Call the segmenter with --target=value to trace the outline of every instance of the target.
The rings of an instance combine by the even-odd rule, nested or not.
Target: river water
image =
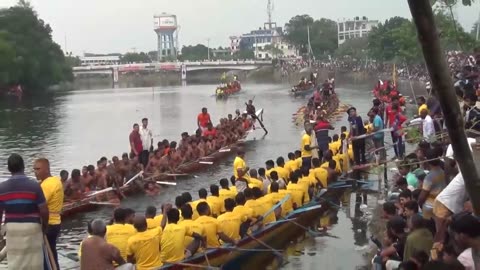
[[[254,168],[263,167],[266,160],[283,156],[299,147],[302,128],[291,123],[292,115],[298,108],[306,103],[306,99],[294,99],[288,95],[289,86],[275,84],[247,84],[239,94],[226,100],[217,101],[212,95],[216,85],[194,85],[171,87],[85,90],[75,91],[53,97],[19,102],[4,100],[0,102],[0,178],[7,178],[6,163],[7,156],[15,151],[25,157],[28,173],[33,176],[32,163],[35,158],[44,157],[49,158],[53,175],[64,169],[68,171],[96,162],[102,155],[110,158],[129,150],[128,136],[134,122],[138,124],[143,117],[147,117],[156,142],[163,139],[178,140],[182,131],[192,132],[196,125],[196,116],[203,107],[207,107],[214,121],[231,113],[237,108],[244,109],[244,102],[253,98],[257,109],[264,108],[264,123],[270,134],[264,137],[261,129],[254,132],[246,146],[246,159],[249,166]],[[288,269],[343,269],[353,269],[364,264],[363,254],[364,246],[368,243],[366,221],[352,217],[347,206],[337,213],[330,231],[330,237],[309,238],[290,247],[287,257],[288,263],[282,267]],[[140,196],[125,199],[121,205],[143,212],[148,205],[160,206],[163,202],[172,202],[176,195],[189,190],[196,199],[197,190],[231,175],[233,156],[204,172],[198,173],[199,178],[182,180],[176,187],[163,188],[160,195],[154,199]],[[64,255],[75,253],[78,242],[85,233],[85,223],[94,218],[109,218],[113,209],[106,207],[95,212],[77,215],[64,221],[60,241],[62,247],[60,259],[64,269],[75,269],[75,263]],[[337,88],[341,103],[356,105],[360,115],[365,115],[372,98],[370,94],[371,85],[345,85]],[[346,124],[346,115],[334,125],[339,133],[340,126]]]

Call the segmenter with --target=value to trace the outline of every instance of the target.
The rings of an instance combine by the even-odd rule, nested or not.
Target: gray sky
[[[52,26],[54,40],[65,49],[65,35],[67,39],[67,49],[77,55],[87,52],[101,53],[118,52],[124,53],[134,48],[138,51],[145,51],[156,50],[156,35],[153,30],[153,15],[165,12],[175,14],[181,27],[179,34],[180,46],[201,43],[206,44],[209,37],[211,47],[225,46],[229,44],[228,36],[241,34],[260,27],[267,20],[266,7],[267,0],[134,0],[31,0],[32,5],[42,18]],[[411,17],[406,0],[336,0],[332,1],[320,0],[274,0],[274,12],[273,17],[279,26],[283,26],[292,17],[299,14],[308,14],[314,18],[324,17],[334,20],[359,16],[366,16],[370,19],[377,19],[382,21],[393,16]],[[476,3],[473,7],[459,7],[455,9],[456,16],[465,28],[469,30],[476,19],[480,10],[480,4]],[[7,7],[15,4],[17,0],[0,0],[0,7]]]

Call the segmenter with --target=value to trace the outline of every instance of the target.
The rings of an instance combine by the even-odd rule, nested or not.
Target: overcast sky
[[[132,47],[139,51],[150,51],[156,49],[156,35],[153,30],[153,15],[164,12],[176,14],[180,25],[179,40],[181,46],[200,43],[206,44],[209,37],[211,47],[228,46],[229,42],[229,36],[242,34],[262,26],[267,19],[266,5],[267,0],[113,0],[30,0],[33,6],[43,20],[52,26],[54,40],[65,49],[65,35],[67,39],[67,50],[79,55],[87,52],[100,53],[123,52],[132,51]],[[411,17],[406,0],[274,0],[274,11],[273,18],[279,26],[283,26],[292,17],[299,14],[308,14],[314,18],[324,17],[334,20],[359,16],[366,16],[370,19],[377,19],[382,21],[393,16]],[[474,7],[459,7],[455,9],[456,16],[465,28],[469,30],[476,19],[480,10],[480,4],[476,3]],[[0,0],[0,7],[8,7],[16,3],[16,0]]]

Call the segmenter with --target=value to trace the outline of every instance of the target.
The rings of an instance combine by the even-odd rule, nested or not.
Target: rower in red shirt
[[[202,135],[203,137],[207,137],[212,136],[212,138],[216,138],[217,134],[217,130],[213,127],[212,123],[208,123],[207,128],[207,129],[203,131]]]
[[[133,126],[133,129],[129,136],[129,140],[131,148],[131,153],[135,154],[133,155],[137,157],[138,157],[141,152],[142,152],[143,148],[143,147],[139,131],[139,126],[136,122]]]
[[[211,119],[209,114],[207,110],[208,109],[204,107],[203,109],[202,107],[202,111],[197,117],[197,123],[198,127],[202,132],[207,129],[209,123],[211,123]]]

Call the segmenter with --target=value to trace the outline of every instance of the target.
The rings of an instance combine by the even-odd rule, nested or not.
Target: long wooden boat
[[[316,87],[314,84],[310,83],[303,87],[296,86],[292,87],[291,91],[290,92],[292,96],[297,97],[304,97],[308,95],[313,93],[316,88]]]
[[[161,269],[194,269],[193,265],[219,267],[223,269],[260,269],[271,262],[277,256],[281,256],[276,252],[259,252],[255,250],[273,249],[278,250],[284,249],[290,242],[304,234],[306,228],[312,225],[333,205],[332,200],[337,200],[347,189],[353,186],[345,181],[340,181],[330,185],[324,194],[307,204],[293,211],[283,219],[277,221],[267,225],[262,229],[251,234],[251,236],[246,236],[234,247],[230,245],[225,245],[220,248],[197,254],[177,264],[170,264],[164,265]]]
[[[217,99],[225,99],[232,95],[237,93],[241,91],[242,88],[239,82],[233,82],[231,86],[229,87],[224,88],[218,87],[217,88],[215,92],[215,95]]]

